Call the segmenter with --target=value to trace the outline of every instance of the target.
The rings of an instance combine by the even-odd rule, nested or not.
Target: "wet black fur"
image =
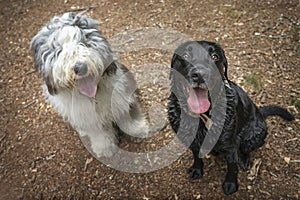
[[[205,41],[200,41],[196,42],[188,42],[180,45],[173,55],[171,66],[171,73],[170,78],[172,87],[179,87],[180,83],[173,81],[172,69],[180,73],[189,81],[190,77],[188,77],[189,72],[193,66],[190,62],[183,58],[184,52],[190,51],[189,46],[196,43],[201,53],[200,48],[204,48],[207,52],[207,56],[194,56],[194,59],[208,59],[207,64],[208,69],[213,66],[208,63],[215,63],[223,79],[224,83],[227,82],[225,89],[227,103],[225,124],[224,124],[221,135],[218,140],[211,153],[224,155],[227,162],[227,172],[225,180],[222,187],[225,194],[232,194],[238,190],[237,176],[238,174],[238,165],[243,169],[248,169],[250,166],[250,152],[262,146],[267,134],[267,127],[265,121],[266,117],[272,115],[278,115],[284,119],[291,121],[295,118],[285,109],[277,106],[267,106],[259,108],[255,105],[241,87],[230,81],[227,76],[227,61],[223,49],[217,44]],[[193,153],[194,159],[194,163],[189,170],[189,175],[191,179],[197,179],[203,177],[203,162],[199,155],[199,151],[208,130],[205,126],[202,120],[198,120],[199,124],[193,125],[182,128],[183,135],[178,138],[183,138],[191,133],[194,128],[198,126],[197,132],[195,138],[189,146]],[[171,91],[168,108],[168,117],[174,131],[177,133],[180,125],[184,126],[182,120],[183,116],[188,121],[193,120],[193,117],[187,113],[183,107],[186,106],[178,98],[184,98],[184,92],[177,94],[177,96]],[[212,56],[216,54],[218,59],[213,60]],[[197,51],[194,46],[193,52]],[[218,125],[217,121],[212,123]],[[210,109],[214,109],[213,104]]]

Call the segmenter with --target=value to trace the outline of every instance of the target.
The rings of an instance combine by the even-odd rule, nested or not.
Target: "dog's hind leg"
[[[136,99],[129,107],[129,111],[126,112],[119,116],[116,122],[117,125],[121,131],[121,132],[125,133],[130,136],[137,138],[146,138],[148,135],[149,130],[149,126],[145,117],[142,113],[140,107],[139,103]]]
[[[262,119],[260,125],[260,126],[255,125],[251,126],[255,128],[254,129],[252,132],[251,130],[246,133],[249,138],[249,139],[241,141],[239,148],[239,165],[242,170],[246,170],[250,168],[251,164],[250,153],[254,150],[260,147],[264,144],[264,139],[266,138],[267,134],[267,128],[265,123]],[[249,133],[252,133],[252,135],[249,135]]]
[[[239,165],[242,170],[246,170],[250,168],[251,164],[250,153],[246,153],[242,152],[239,154]]]
[[[145,117],[140,108],[138,101],[136,101],[130,106],[130,110],[129,112],[133,123],[128,125],[129,131],[131,128],[131,135],[137,137],[141,138],[145,138],[148,137],[149,130],[149,126]]]
[[[224,194],[228,195],[233,193],[237,191],[238,189],[237,177],[238,173],[237,157],[236,152],[233,152],[226,155],[227,167],[227,172],[225,180],[222,186]]]
[[[199,158],[199,149],[191,148],[193,149],[191,149],[193,153],[194,161],[193,165],[190,167],[188,171],[190,179],[194,180],[197,179],[202,178],[203,176],[203,162],[202,158]]]

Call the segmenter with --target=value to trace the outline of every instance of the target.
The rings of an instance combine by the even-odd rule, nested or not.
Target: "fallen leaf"
[[[284,157],[284,161],[288,164],[290,163],[290,157]]]
[[[88,157],[85,163],[84,170],[85,171],[87,171],[88,165],[93,161],[93,157],[89,158]]]

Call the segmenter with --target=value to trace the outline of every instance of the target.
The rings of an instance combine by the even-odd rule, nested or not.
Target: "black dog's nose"
[[[191,76],[191,79],[193,83],[195,83],[200,84],[205,82],[202,75],[201,76],[201,72],[197,70],[196,70],[192,72],[190,76]]]
[[[86,74],[88,70],[87,64],[83,62],[77,62],[74,67],[74,71],[76,75],[82,76]]]

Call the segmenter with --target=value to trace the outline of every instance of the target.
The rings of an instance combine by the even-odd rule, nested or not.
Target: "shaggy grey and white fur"
[[[99,157],[104,156],[108,157],[113,155],[117,148],[118,140],[118,136],[120,132],[136,137],[146,137],[148,132],[148,125],[143,115],[140,110],[140,106],[134,91],[136,87],[134,79],[132,75],[123,65],[118,62],[117,58],[106,39],[100,34],[97,21],[82,14],[66,13],[61,16],[56,16],[35,35],[31,42],[31,49],[34,53],[36,67],[38,71],[43,79],[43,88],[47,102],[51,104],[65,120],[67,120],[79,133],[82,138],[88,139],[89,148],[95,156]]]

